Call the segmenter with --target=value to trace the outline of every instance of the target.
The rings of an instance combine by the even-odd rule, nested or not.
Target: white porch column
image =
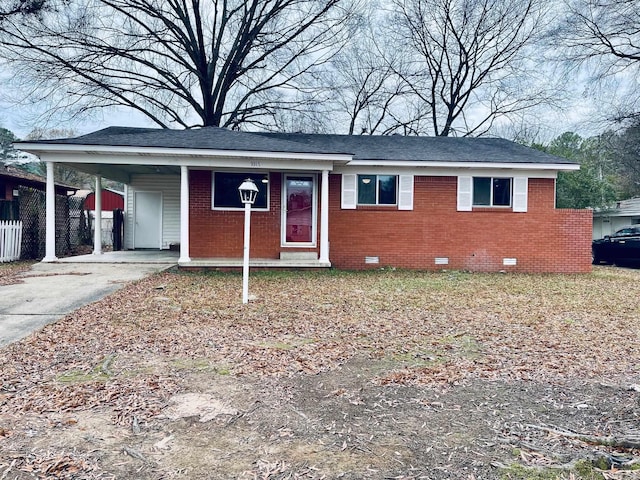
[[[189,254],[189,171],[188,167],[183,165],[181,168],[181,179],[180,202],[180,256],[178,262],[181,263],[186,263],[191,261]]]
[[[320,263],[330,264],[329,255],[329,170],[322,170],[321,190],[321,214],[320,237],[320,255],[319,259]]]
[[[93,254],[98,255],[102,254],[102,216],[101,193],[101,176],[97,175],[95,178],[96,185],[95,186],[95,207],[94,230],[94,247]]]
[[[54,166],[53,162],[46,162],[46,231],[45,256],[41,262],[52,262],[57,260],[55,253],[55,191],[54,170]]]

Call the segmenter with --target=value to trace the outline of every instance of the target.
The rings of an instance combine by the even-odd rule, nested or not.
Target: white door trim
[[[300,172],[296,174],[292,173],[283,174],[282,188],[281,193],[281,247],[315,248],[317,245],[317,210],[318,183],[317,174],[313,173]],[[287,179],[293,177],[308,177],[312,179],[313,187],[312,196],[312,223],[311,242],[287,242],[286,238],[287,220]]]

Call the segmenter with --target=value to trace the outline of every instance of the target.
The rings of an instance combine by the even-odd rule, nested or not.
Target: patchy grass
[[[420,273],[404,271],[342,272],[257,272],[252,275],[250,289],[256,300],[245,306],[240,303],[241,275],[234,274],[164,273],[129,286],[105,300],[86,307],[2,353],[8,363],[39,371],[42,363],[55,359],[54,370],[65,365],[65,371],[90,371],[96,361],[114,353],[127,354],[130,362],[140,362],[125,368],[138,368],[156,356],[175,369],[207,369],[212,365],[223,365],[233,375],[286,376],[303,373],[313,374],[334,369],[355,355],[377,360],[384,359],[388,367],[377,380],[383,383],[447,384],[469,377],[530,380],[578,376],[588,378],[637,374],[640,369],[640,272],[602,267],[587,276],[442,273]],[[14,354],[27,345],[42,353],[28,361]]]

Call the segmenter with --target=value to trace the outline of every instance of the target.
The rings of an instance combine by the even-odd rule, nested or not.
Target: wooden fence
[[[21,255],[22,233],[22,221],[0,221],[0,262],[7,262],[19,260]]]

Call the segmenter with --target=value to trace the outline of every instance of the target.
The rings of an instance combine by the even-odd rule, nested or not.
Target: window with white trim
[[[268,210],[269,200],[269,178],[267,173],[213,172],[212,179],[212,209],[228,210],[245,209],[240,199],[238,188],[245,179],[251,178],[258,188],[258,193],[252,209],[259,210]]]
[[[341,196],[341,209],[357,209],[359,205],[364,207],[380,205],[385,207],[390,206],[397,206],[397,210],[413,210],[414,190],[414,176],[409,174],[391,175],[371,175],[344,173],[342,177]]]
[[[512,178],[478,177],[473,177],[473,206],[508,207],[512,206]]]
[[[393,175],[357,175],[357,203],[360,205],[397,205],[397,176]]]
[[[473,211],[474,207],[511,207],[513,212],[524,213],[528,211],[528,190],[529,178],[525,176],[503,177],[480,177],[464,176],[458,176],[457,189],[457,211]]]

